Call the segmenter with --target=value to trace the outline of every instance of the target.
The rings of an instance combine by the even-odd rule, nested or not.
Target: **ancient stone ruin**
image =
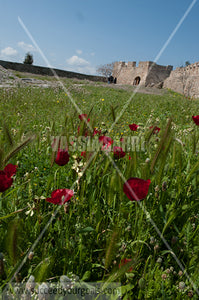
[[[137,67],[135,62],[115,62],[112,77],[113,80],[109,82],[125,85],[139,85],[145,87],[154,87],[171,89],[188,97],[199,98],[199,62],[191,64],[185,67],[181,67],[174,70],[171,65],[163,66],[150,61],[140,62]],[[46,75],[53,74],[49,68],[34,66],[28,66],[23,64],[4,61],[0,61],[0,87],[4,87],[24,85],[29,85],[43,87],[47,87],[50,85],[58,85],[58,81],[57,83],[31,78],[19,78],[11,72],[12,70],[20,72],[28,71],[23,68],[30,68],[29,73],[40,75]],[[104,77],[87,75],[55,69],[59,76],[64,77],[93,80],[105,82],[107,79]]]
[[[148,62],[139,62],[139,66],[136,66],[136,62],[127,62],[129,63],[121,62],[116,62],[114,65],[113,73],[113,77],[117,78],[117,83],[120,84],[140,85],[147,86],[163,85],[163,81],[169,76],[173,68],[172,66],[165,66],[157,65],[157,64],[150,61],[146,61]]]
[[[165,80],[163,86],[164,88],[168,88],[179,93],[183,94],[188,97],[199,98],[199,62],[188,65],[189,66],[178,68],[177,68],[171,72],[170,76]]]
[[[145,62],[139,62],[138,66],[136,66],[136,62],[127,62],[129,63],[121,62],[115,62],[113,72],[113,77],[117,78],[117,83],[122,84],[139,85],[152,87],[167,88],[177,92],[183,94],[188,97],[199,98],[199,62],[191,64],[185,67],[181,67],[174,70],[171,65],[165,66],[158,65],[150,61]]]

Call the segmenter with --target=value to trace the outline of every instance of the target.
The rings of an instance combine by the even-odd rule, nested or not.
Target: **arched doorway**
[[[134,85],[139,85],[141,79],[138,75],[134,80],[133,86]]]

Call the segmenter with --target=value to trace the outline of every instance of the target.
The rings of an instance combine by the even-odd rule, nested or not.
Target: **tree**
[[[23,63],[26,64],[32,65],[33,63],[33,55],[28,52],[28,54],[27,52]]]
[[[185,64],[185,66],[189,66],[191,63],[188,61],[186,61]]]
[[[101,65],[98,67],[96,71],[97,73],[102,75],[106,77],[107,78],[112,75],[114,66],[114,62],[111,63],[102,65]]]
[[[182,65],[178,68],[183,68],[188,66],[191,65],[190,61],[185,61],[184,65]]]

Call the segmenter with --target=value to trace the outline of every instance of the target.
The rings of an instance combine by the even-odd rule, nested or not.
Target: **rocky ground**
[[[57,87],[62,86],[62,82],[65,84],[63,77],[62,79],[61,77],[59,82],[56,78],[51,77],[47,78],[46,76],[39,76],[34,74],[26,73],[21,73],[14,71],[8,70],[0,66],[0,88],[4,88],[24,86],[40,87],[42,88]],[[97,83],[92,81],[84,80],[75,80],[74,78],[74,87],[78,88],[79,87],[80,88],[86,85],[99,85],[104,87],[118,89],[122,89],[138,93],[151,94],[161,95],[167,92],[166,91],[166,90],[155,87],[151,87],[137,86],[137,87],[129,85],[112,84],[104,83]]]

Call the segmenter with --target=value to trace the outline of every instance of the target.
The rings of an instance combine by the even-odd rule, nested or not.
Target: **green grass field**
[[[122,286],[120,291],[124,299],[198,299],[199,271],[199,241],[198,237],[199,225],[199,189],[199,170],[198,151],[199,127],[192,121],[192,116],[199,115],[199,100],[188,99],[169,90],[161,95],[136,94],[126,108],[121,117],[117,119],[132,94],[129,90],[112,88],[112,86],[71,80],[65,80],[64,83],[71,95],[59,88],[40,89],[31,87],[0,90],[0,136],[1,148],[0,155],[1,171],[9,162],[18,166],[11,188],[0,194],[0,277],[2,291],[8,282],[26,282],[32,274],[37,282],[58,282],[61,275],[76,276],[85,282],[103,281],[107,283],[120,282]],[[77,137],[85,133],[85,127],[78,117],[80,113],[71,102],[70,95],[83,113],[89,115],[91,128],[101,130],[101,134],[113,138],[113,146],[118,145],[121,137],[136,137],[144,142],[144,147],[135,151],[127,149],[124,158],[116,159],[110,151],[111,160],[101,149],[95,154],[84,172],[84,168],[89,160],[89,153],[83,158],[76,142],[69,149],[70,160],[66,165],[60,166],[53,162],[56,154],[52,150],[53,137],[62,136],[71,142],[71,137]],[[132,177],[151,181],[147,195],[141,202],[129,200],[123,191],[124,181]],[[67,204],[58,206],[45,201],[55,189],[74,189],[74,195]],[[34,248],[32,257],[26,258],[32,246],[46,226],[46,230]],[[98,135],[92,138],[92,130],[88,128],[88,134],[83,143],[87,142],[90,135],[92,140],[98,140]],[[139,125],[137,131],[131,131],[128,126],[133,123]],[[152,134],[151,126],[158,126],[161,130],[156,134]],[[156,226],[171,248],[168,248],[156,230]],[[116,120],[115,126],[111,128],[112,123]],[[108,299],[119,299],[114,297]]]

